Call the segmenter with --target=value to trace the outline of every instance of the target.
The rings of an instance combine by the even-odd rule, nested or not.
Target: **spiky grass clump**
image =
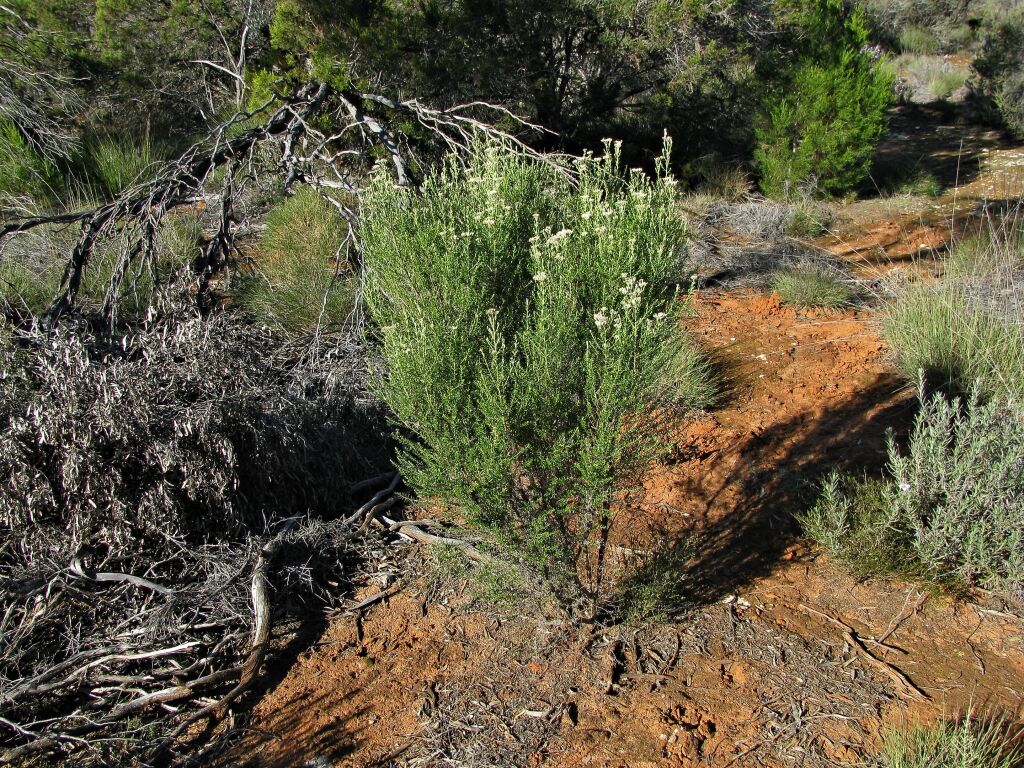
[[[811,200],[801,200],[793,205],[786,226],[786,234],[795,237],[816,237],[826,233],[829,221],[830,212],[825,206],[818,204]]]
[[[912,100],[920,102],[928,102],[947,99],[966,84],[970,77],[970,70],[954,67],[944,56],[918,53],[906,53],[893,60],[891,68],[901,76]]]
[[[638,171],[623,174],[618,148],[609,144],[603,158],[584,157],[577,165],[578,186],[547,165],[516,156],[496,146],[477,146],[466,169],[452,160],[415,194],[379,179],[365,204],[366,301],[386,365],[379,391],[403,427],[402,475],[420,495],[453,506],[543,568],[566,598],[583,598],[592,609],[610,596],[606,544],[613,517],[623,509],[650,461],[667,446],[667,432],[656,415],[700,404],[710,393],[709,374],[694,343],[679,340],[677,295],[673,282],[687,232],[664,162],[654,181]]]
[[[802,307],[838,308],[849,304],[856,294],[842,276],[833,271],[815,267],[802,267],[777,272],[771,280],[771,288],[778,293],[786,304]]]
[[[108,137],[90,139],[85,145],[84,170],[83,183],[96,195],[109,198],[114,198],[133,184],[148,180],[148,176],[155,175],[163,163],[170,159],[172,153],[169,148],[146,137]]]
[[[929,385],[953,392],[966,393],[976,384],[988,395],[998,394],[1020,400],[1024,394],[1024,337],[1019,323],[999,309],[986,305],[966,282],[948,281],[938,285],[913,286],[889,303],[883,319],[883,330],[886,340],[895,351],[899,365],[912,381],[922,370]]]
[[[926,171],[919,171],[902,183],[894,190],[895,194],[910,196],[922,196],[934,198],[941,196],[943,189],[941,182],[932,174]]]
[[[912,25],[903,28],[899,34],[899,47],[902,53],[925,55],[937,54],[941,47],[938,39],[932,31],[924,27]]]
[[[1001,222],[990,222],[978,232],[962,238],[955,243],[946,262],[946,275],[959,278],[1004,280],[1015,277],[1024,269],[1024,232],[1017,217]]]
[[[239,276],[235,285],[235,297],[240,307],[256,322],[294,336],[311,333],[318,329],[336,329],[344,324],[354,305],[355,290],[351,276],[345,263],[347,226],[331,205],[316,192],[304,187],[269,214],[256,259]]]
[[[884,737],[882,753],[878,762],[879,768],[1019,768],[1024,762],[1024,749],[1020,746],[1021,732],[1002,719],[994,718],[978,721],[968,717],[959,722],[942,722],[935,725],[904,730],[889,730]]]

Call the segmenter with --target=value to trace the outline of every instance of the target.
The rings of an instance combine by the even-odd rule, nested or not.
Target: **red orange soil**
[[[868,312],[797,313],[771,295],[708,296],[696,299],[691,328],[714,353],[729,388],[724,406],[681,426],[675,455],[647,481],[642,511],[627,527],[637,548],[679,540],[692,547],[692,581],[684,587],[694,607],[675,623],[589,634],[534,606],[512,616],[474,609],[460,588],[423,575],[366,612],[358,627],[354,616],[337,617],[255,706],[250,729],[234,751],[235,764],[256,767],[410,765],[662,766],[833,765],[856,763],[874,750],[882,722],[958,715],[971,706],[1001,706],[1020,716],[1024,686],[1024,622],[894,582],[859,582],[796,539],[790,514],[806,505],[814,481],[830,468],[875,472],[883,461],[885,429],[905,430],[913,413],[913,394],[891,371]]]

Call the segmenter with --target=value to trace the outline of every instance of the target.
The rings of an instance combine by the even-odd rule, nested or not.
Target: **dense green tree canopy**
[[[187,137],[240,104],[254,106],[309,80],[414,98],[441,107],[479,101],[500,105],[548,129],[530,139],[545,148],[585,149],[608,137],[626,139],[631,151],[654,156],[666,131],[675,138],[676,164],[685,170],[722,157],[746,162],[754,156],[756,116],[777,107],[803,112],[821,100],[811,94],[803,101],[793,86],[815,67],[836,70],[849,62],[862,81],[875,67],[859,50],[867,39],[863,22],[840,0],[459,0],[168,0],[94,0],[77,4],[62,0],[19,0],[38,27],[59,33],[61,65],[80,76],[80,88],[89,92],[93,123],[117,131],[130,124],[162,135]],[[852,110],[877,107],[878,98],[846,100]]]

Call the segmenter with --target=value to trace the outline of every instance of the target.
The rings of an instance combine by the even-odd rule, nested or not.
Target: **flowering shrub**
[[[675,278],[686,232],[663,160],[654,181],[639,171],[621,172],[618,146],[609,144],[603,157],[585,156],[574,165],[575,184],[557,168],[515,156],[496,146],[478,146],[465,169],[452,161],[416,192],[395,189],[381,178],[365,204],[366,305],[374,321],[383,360],[379,389],[402,428],[401,471],[420,497],[456,507],[468,520],[497,532],[502,540],[544,569],[568,598],[584,598],[595,607],[603,601],[608,580],[607,543],[614,516],[625,507],[642,471],[665,444],[664,432],[653,413],[700,404],[710,396],[707,370],[693,343],[678,330]]]

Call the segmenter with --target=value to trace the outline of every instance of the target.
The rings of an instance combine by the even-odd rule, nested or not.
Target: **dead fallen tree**
[[[398,120],[418,126],[421,148],[435,152],[464,149],[479,135],[516,146],[523,153],[533,153],[524,143],[481,118],[482,114],[505,117],[526,130],[540,130],[500,108],[477,102],[443,110],[433,109],[414,99],[401,100],[350,89],[338,91],[324,83],[310,82],[288,97],[276,98],[253,113],[238,113],[152,177],[129,188],[114,200],[89,209],[22,218],[0,226],[0,243],[39,227],[74,226],[80,229],[58,290],[43,320],[48,327],[74,307],[85,270],[100,244],[118,253],[101,312],[113,326],[120,296],[129,275],[154,263],[158,246],[157,234],[170,210],[203,202],[215,204],[217,211],[200,257],[193,266],[199,302],[204,301],[211,277],[231,259],[239,232],[248,232],[248,214],[239,203],[247,186],[268,178],[281,179],[285,195],[297,184],[307,184],[319,190],[349,225],[353,239],[361,184],[381,156],[387,157],[399,185],[415,183],[415,168],[421,161],[410,137],[396,132],[390,126]]]
[[[203,319],[193,312],[131,332],[114,342],[67,321],[49,333],[0,339],[4,375],[0,382],[0,620],[0,762],[14,764],[40,754],[63,756],[79,765],[144,764],[151,758],[174,763],[185,755],[196,729],[218,722],[259,678],[270,642],[286,626],[343,601],[366,569],[383,551],[380,540],[346,519],[374,489],[359,483],[388,467],[387,433],[379,407],[362,388],[362,361],[357,347],[336,344],[321,367],[290,367],[269,336],[223,315]]]

